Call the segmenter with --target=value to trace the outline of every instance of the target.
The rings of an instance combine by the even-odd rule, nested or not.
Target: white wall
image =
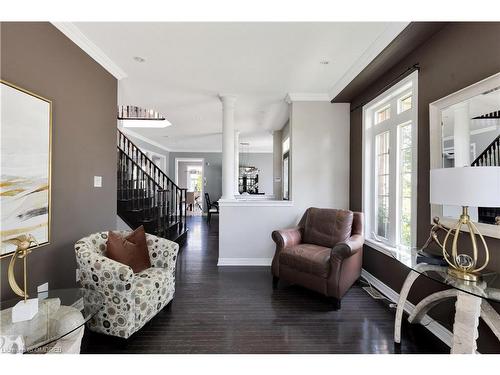
[[[293,102],[291,110],[290,131],[291,137],[291,201],[246,202],[234,201],[220,201],[219,242],[219,265],[269,265],[274,254],[274,244],[271,239],[271,231],[296,225],[306,208],[312,206],[330,208],[348,208],[349,184],[349,104],[332,104],[328,102]]]
[[[219,230],[219,266],[248,265],[267,266],[271,264],[274,251],[274,243],[271,238],[272,230],[282,228],[290,227],[296,224],[300,218],[290,201],[266,201],[246,202],[242,203],[238,201],[223,203],[219,201],[220,207]]]
[[[244,160],[249,159],[249,164],[258,168],[259,170],[259,192],[268,195],[273,195],[273,153],[256,153],[246,154],[240,153],[240,160]]]
[[[311,206],[327,208],[348,208],[349,192],[349,104],[340,103],[334,104],[327,102],[293,102],[291,110],[291,176],[292,182],[291,197],[298,211],[302,211]]]
[[[165,149],[161,148],[156,145],[151,143],[141,136],[141,138],[138,138],[140,135],[135,132],[131,131],[127,128],[121,128],[122,132],[140,149],[144,152],[148,151],[153,152],[162,156],[165,158],[165,166],[160,167],[167,175],[170,179],[174,180],[176,176],[173,176],[174,171],[169,171],[169,152]]]
[[[120,231],[127,231],[132,229],[118,216],[116,216],[116,229]]]

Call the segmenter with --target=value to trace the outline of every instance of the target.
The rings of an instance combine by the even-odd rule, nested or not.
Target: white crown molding
[[[285,98],[285,102],[289,104],[293,102],[300,101],[328,101],[332,100],[328,93],[288,93]]]
[[[389,25],[369,47],[365,51],[342,77],[337,81],[329,92],[330,98],[334,98],[365,68],[408,26],[409,22],[394,22]]]
[[[70,22],[52,22],[52,24],[71,40],[118,80],[124,79],[128,75],[114,62],[96,45],[82,33],[77,26]]]
[[[136,132],[131,130],[128,128],[119,128],[124,134],[129,135],[154,146],[164,150],[168,152],[173,152],[173,151],[163,145],[144,136]]]

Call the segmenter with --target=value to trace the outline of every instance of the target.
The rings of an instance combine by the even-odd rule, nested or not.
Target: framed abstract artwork
[[[10,254],[17,248],[15,239],[22,235],[32,234],[39,246],[50,244],[51,161],[52,105],[51,101],[33,93],[18,87],[6,81],[0,80],[0,133],[1,137],[0,184],[0,200],[1,218],[0,225],[1,241],[0,258]]]

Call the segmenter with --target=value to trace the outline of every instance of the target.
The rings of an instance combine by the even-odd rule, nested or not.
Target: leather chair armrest
[[[356,234],[352,236],[346,241],[336,244],[332,249],[331,254],[331,258],[336,258],[342,260],[347,258],[357,253],[362,247],[364,243],[364,236],[360,234]]]
[[[278,230],[272,232],[272,238],[275,243],[280,250],[290,246],[293,246],[302,243],[302,228],[298,227],[293,228]]]

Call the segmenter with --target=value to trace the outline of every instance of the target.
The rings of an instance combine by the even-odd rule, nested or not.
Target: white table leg
[[[412,270],[411,270],[406,279],[401,289],[397,306],[395,321],[394,336],[394,343],[401,343],[401,327],[404,308],[409,292],[414,281],[418,278],[420,274]]]
[[[409,292],[412,286],[415,281],[420,275],[419,273],[411,269],[401,289],[397,306],[396,314],[395,318],[394,339],[395,344],[401,342],[401,327],[404,308]],[[443,271],[443,266],[432,265],[421,263],[416,266],[417,270],[422,272],[427,271]]]
[[[457,298],[458,291],[454,289],[449,289],[443,291],[437,292],[430,295],[421,300],[415,307],[414,311],[410,315],[408,319],[409,323],[420,323],[422,319],[427,313],[431,309],[442,301],[446,299],[453,298]]]
[[[453,329],[453,338],[451,352],[453,354],[476,354],[477,343],[479,319],[481,312],[481,298],[464,292],[458,291],[457,295],[455,319]]]
[[[500,341],[500,315],[492,307],[486,300],[482,300],[481,307],[481,317],[488,326]]]

